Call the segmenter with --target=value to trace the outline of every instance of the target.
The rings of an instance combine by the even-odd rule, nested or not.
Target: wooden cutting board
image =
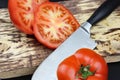
[[[32,74],[39,64],[48,56],[50,55],[53,50],[48,49],[37,41],[34,36],[30,35],[27,35],[21,32],[17,29],[14,26],[11,21],[9,17],[8,9],[0,9],[0,78],[8,78],[21,76],[25,75]],[[120,8],[118,8],[108,17],[91,28],[91,38],[97,42],[98,44],[96,48],[94,50],[102,56],[104,57],[107,63],[120,61]],[[67,7],[73,14],[79,22],[80,24],[87,20],[100,4],[103,4],[101,3],[105,1],[103,0],[68,0],[64,1],[60,1],[59,3],[60,3]]]

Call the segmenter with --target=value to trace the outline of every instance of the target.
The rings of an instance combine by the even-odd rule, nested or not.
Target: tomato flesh
[[[44,3],[39,6],[37,11],[35,13],[36,17],[35,18],[34,29],[34,33],[36,37],[38,40],[39,41],[41,42],[48,47],[51,48],[55,49],[56,48],[67,38],[79,27],[79,23],[77,21],[73,16],[64,6],[57,3],[51,2],[46,2],[48,3]]]
[[[9,0],[8,4],[8,8],[10,16],[10,17],[15,26],[22,31],[27,34],[33,34],[32,25],[32,23],[34,19],[34,12],[37,6],[43,2],[45,1],[49,1],[47,0]]]

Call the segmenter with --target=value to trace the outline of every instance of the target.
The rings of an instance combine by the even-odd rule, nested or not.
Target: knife
[[[112,13],[112,11],[118,7],[120,3],[120,0],[106,0],[93,14],[90,18],[79,27],[71,36],[67,39],[55,50],[41,63],[34,73],[32,77],[32,80],[58,80],[57,78],[57,74],[56,74],[58,66],[64,59],[70,56],[78,50],[78,49],[83,48],[87,48],[94,49],[96,45],[95,40],[94,42],[91,38],[90,40],[90,28],[99,21],[106,17],[111,13]]]

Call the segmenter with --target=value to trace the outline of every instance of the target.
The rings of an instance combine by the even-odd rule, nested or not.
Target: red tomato
[[[62,61],[58,67],[57,73],[58,79],[59,80],[108,80],[108,68],[107,64],[104,59],[103,57],[102,57],[92,50],[85,48],[81,49],[79,49],[76,53]]]
[[[34,19],[34,14],[33,13],[37,6],[43,2],[47,1],[49,0],[9,0],[8,4],[8,8],[10,16],[11,19],[15,26],[22,31],[27,34],[33,34],[33,30],[32,23]]]
[[[52,49],[55,49],[56,48],[68,37],[79,27],[79,24],[75,18],[70,12],[70,11],[63,6],[63,5],[53,2],[46,2],[40,5],[39,6],[35,13],[36,17],[35,15],[34,28],[34,33],[39,42],[40,42],[46,46]]]

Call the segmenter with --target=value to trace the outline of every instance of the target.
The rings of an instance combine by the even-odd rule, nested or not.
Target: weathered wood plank
[[[95,25],[91,28],[91,38],[95,40],[98,44],[96,48],[95,49],[99,54],[100,52],[100,55],[104,56],[115,55],[117,55],[115,54],[120,55],[120,47],[119,49],[120,45],[120,7],[116,9],[111,15]],[[86,21],[91,15],[99,6],[101,4],[106,0],[78,0],[80,1],[74,0],[70,0],[71,4],[68,2],[67,1],[63,2],[62,3],[72,12],[79,22],[80,24]]]
[[[8,10],[6,9],[0,9],[0,28],[1,26],[0,31],[0,78],[5,77],[12,77],[24,74],[26,73],[26,74],[30,74],[32,73],[28,73],[27,72],[31,72],[31,71],[33,72],[34,67],[38,66],[52,51],[41,44],[35,39],[33,35],[27,35],[21,32],[17,29],[14,26],[11,22],[10,18],[9,17]],[[19,70],[23,70],[25,72],[20,72]],[[16,74],[12,74],[12,71],[13,72],[17,73]],[[10,71],[11,73],[9,73]],[[25,68],[27,69],[24,69]],[[29,68],[29,71],[28,70]],[[3,74],[4,73],[6,74]],[[5,76],[6,75],[8,76]]]
[[[38,42],[33,35],[27,35],[21,32],[17,29],[14,26],[11,21],[9,17],[8,9],[0,9],[0,78],[7,78],[25,75],[30,74],[32,74],[35,69],[53,50],[51,50],[47,48]],[[111,62],[113,62],[120,61],[120,8],[118,8],[108,17],[91,28],[91,38],[95,40],[98,44],[94,51],[96,51],[105,58],[108,63]],[[80,24],[87,20],[90,16],[96,9],[104,0],[69,0],[65,1],[62,1],[58,2],[60,3],[67,7],[74,15],[79,22]]]

